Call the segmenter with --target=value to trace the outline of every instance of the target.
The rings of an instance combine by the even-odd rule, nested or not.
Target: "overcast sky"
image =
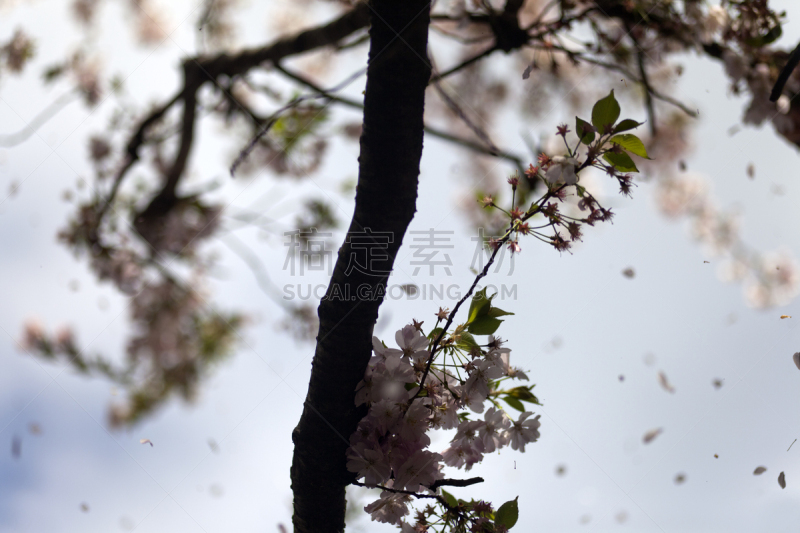
[[[740,285],[722,283],[713,257],[694,241],[686,222],[668,220],[657,211],[653,184],[641,182],[632,200],[619,198],[609,183],[606,192],[617,213],[614,222],[592,230],[570,256],[528,241],[512,267],[507,262],[493,280],[512,294],[500,306],[514,313],[498,332],[512,350],[512,363],[527,370],[543,403],[541,439],[522,454],[509,450],[488,457],[472,471],[487,481],[454,494],[501,502],[520,496],[519,531],[673,532],[794,531],[800,521],[800,444],[787,450],[800,433],[800,373],[791,360],[800,347],[796,303],[764,311],[749,307]],[[215,303],[253,315],[235,356],[219,365],[191,406],[176,400],[130,431],[110,431],[105,410],[118,392],[102,379],[87,379],[58,364],[46,364],[27,355],[17,346],[25,320],[36,317],[49,329],[72,324],[84,349],[121,360],[128,321],[125,300],[109,286],[96,284],[83,262],[54,240],[74,206],[62,199],[63,190],[91,172],[85,160],[86,136],[102,129],[118,101],[110,99],[94,112],[72,103],[21,146],[0,150],[0,388],[0,532],[50,531],[225,532],[277,531],[278,523],[290,524],[291,431],[299,419],[308,381],[313,345],[297,343],[275,327],[283,312],[260,291],[252,271],[220,242],[210,245],[222,255],[211,288]],[[745,100],[731,96],[720,64],[687,56],[677,95],[701,111],[694,154],[687,160],[688,169],[707,179],[719,206],[740,212],[743,239],[760,252],[784,248],[800,258],[800,188],[797,152],[766,127],[727,133],[740,119]],[[409,238],[390,283],[468,288],[475,244],[458,202],[466,195],[462,153],[437,140],[426,138],[414,231],[452,230],[452,276],[415,274]],[[17,131],[66,88],[42,88],[37,72],[64,55],[64,35],[77,42],[66,2],[40,0],[0,9],[0,39],[7,39],[20,24],[37,40],[37,56],[25,78],[0,78],[0,134]],[[115,37],[128,34],[125,9],[115,4],[104,8],[101,43],[138,105],[168,97],[178,85],[178,58],[194,51],[194,3],[171,4],[175,33],[157,48],[126,50]],[[357,144],[337,141],[322,171],[301,184],[264,176],[247,182],[227,183],[220,194],[238,207],[252,206],[289,227],[302,200],[313,195],[335,204],[339,220],[348,221],[354,203],[339,182],[357,175]],[[279,286],[328,283],[324,274],[294,277],[282,269],[286,252],[282,240],[245,230],[236,234],[260,254]],[[376,333],[391,344],[395,330],[414,319],[431,321],[439,305],[452,307],[454,300],[385,301]],[[270,26],[269,9],[250,2],[240,43],[259,43]],[[226,161],[198,148],[193,160],[197,183],[225,175]],[[790,16],[780,46],[792,48],[800,36],[796,5],[782,1]],[[227,146],[213,126],[203,125],[199,146]],[[557,109],[531,132],[546,133],[566,118]],[[389,531],[363,517],[352,525],[365,531]],[[658,373],[663,371],[676,390],[672,394],[659,387]],[[659,427],[664,431],[648,445],[642,443],[643,434]],[[356,96],[363,90],[363,78],[347,89]],[[435,437],[432,449],[444,449],[447,437]],[[18,459],[10,452],[15,439],[22,443]],[[778,487],[779,472],[785,471],[787,489]],[[358,119],[351,111],[337,111],[336,117]],[[20,185],[17,195],[5,197],[12,184]],[[746,167],[753,163],[756,179],[748,179]],[[764,465],[768,471],[755,477],[752,470]],[[362,507],[371,498],[358,492]],[[642,119],[641,109],[627,114]],[[621,274],[632,267],[634,278]]]

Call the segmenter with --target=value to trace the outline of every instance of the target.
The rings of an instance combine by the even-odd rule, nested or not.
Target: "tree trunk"
[[[345,241],[340,250],[328,290],[318,309],[320,325],[308,392],[301,418],[293,433],[295,448],[291,474],[294,497],[294,528],[297,533],[339,532],[344,530],[345,488],[355,478],[345,467],[348,440],[367,410],[354,406],[355,387],[362,378],[371,354],[371,338],[385,286],[403,237],[415,213],[420,159],[422,151],[424,95],[431,71],[427,56],[427,38],[431,4],[426,0],[370,0],[371,14],[370,45],[363,128],[360,144],[359,174],[354,215]]]

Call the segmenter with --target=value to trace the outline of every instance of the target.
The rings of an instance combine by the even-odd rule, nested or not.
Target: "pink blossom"
[[[402,413],[397,402],[388,399],[372,404],[368,415],[373,418],[379,431],[384,434],[395,425],[400,418]]]
[[[427,350],[428,340],[424,335],[412,325],[406,325],[396,333],[395,338],[398,345],[401,348],[403,356],[414,362],[422,360],[426,361],[430,354]]]
[[[457,468],[463,468],[468,471],[471,469],[472,465],[482,460],[483,454],[471,446],[465,443],[456,445],[452,445],[443,452],[443,460],[446,465]]]
[[[473,370],[470,375],[465,384],[465,391],[468,393],[477,392],[480,396],[487,397],[489,393],[488,381],[502,377],[504,373],[502,368],[490,361],[482,360],[475,360],[473,363]]]
[[[575,158],[560,156],[556,156],[552,158],[552,163],[545,174],[545,180],[551,184],[557,184],[562,183],[568,185],[574,185],[578,183],[579,179],[574,168],[580,164]]]
[[[428,451],[418,451],[408,458],[400,468],[395,473],[394,487],[400,489],[405,488],[408,490],[416,491],[420,485],[428,486],[441,477],[439,464],[442,460],[442,455]]]
[[[485,413],[484,418],[485,424],[480,428],[479,433],[481,439],[484,445],[485,452],[490,453],[504,446],[508,442],[505,430],[509,428],[510,422],[503,411],[493,407]]]
[[[466,420],[461,422],[458,426],[457,432],[451,443],[455,445],[466,445],[474,451],[479,453],[483,453],[485,449],[484,443],[481,438],[479,438],[478,433],[483,427],[484,421],[478,420],[474,421]]]
[[[396,433],[402,438],[410,441],[417,440],[426,432],[429,426],[429,421],[431,417],[431,412],[429,408],[423,404],[423,402],[418,400],[412,403],[405,414],[395,427]]]
[[[346,466],[349,471],[357,473],[358,478],[364,477],[364,483],[369,486],[375,486],[384,482],[389,479],[391,471],[389,465],[380,449],[371,449],[366,447],[364,443],[359,443],[355,447],[351,447],[348,451],[347,455],[349,459]]]
[[[540,426],[539,415],[529,420],[525,420],[533,414],[530,412],[523,412],[518,419],[507,432],[507,438],[509,441],[512,449],[516,450],[525,451],[525,444],[537,441],[540,435],[538,429]]]
[[[393,357],[400,357],[404,353],[400,350],[386,347],[375,335],[372,339],[374,357],[373,356],[370,362],[371,367],[378,362],[383,362],[387,359]]]
[[[399,358],[389,358],[383,364],[379,364],[375,369],[373,375],[373,385],[370,397],[372,401],[384,399],[404,400],[408,399],[408,392],[405,388],[406,383],[413,383],[415,378],[413,369],[409,363]]]
[[[386,523],[399,524],[404,516],[409,514],[408,504],[412,498],[408,495],[383,491],[379,499],[365,507],[365,511],[371,514],[372,520]]]

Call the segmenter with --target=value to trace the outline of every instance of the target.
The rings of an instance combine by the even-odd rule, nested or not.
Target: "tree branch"
[[[370,34],[370,48],[364,106],[364,117],[355,210],[347,238],[340,250],[328,290],[318,309],[320,324],[308,393],[302,416],[292,435],[295,447],[291,473],[294,502],[293,524],[297,533],[341,532],[344,527],[345,487],[356,479],[346,468],[347,439],[367,412],[365,406],[355,407],[355,386],[362,379],[372,351],[371,338],[383,292],[405,232],[415,213],[420,159],[422,153],[424,96],[431,72],[428,64],[419,58],[426,58],[430,3],[426,0],[374,0],[368,4],[373,13]]]
[[[512,153],[501,150],[496,147],[488,147],[468,139],[452,134],[431,126],[425,125],[424,130],[427,134],[458,145],[482,154],[507,160],[515,165],[520,172],[524,172],[523,159],[519,156]],[[280,64],[276,64],[274,68],[282,73],[287,77],[295,81],[312,89],[331,101],[356,109],[363,110],[364,107],[362,103],[348,98],[335,95],[329,90],[323,88],[301,75],[288,70]],[[435,76],[431,78],[431,82],[437,78]]]

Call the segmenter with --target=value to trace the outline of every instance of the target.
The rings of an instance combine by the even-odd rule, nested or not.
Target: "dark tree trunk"
[[[339,532],[344,530],[345,488],[355,478],[345,468],[348,440],[366,411],[354,405],[355,387],[363,375],[371,354],[371,336],[382,298],[371,298],[385,286],[403,237],[415,213],[420,159],[422,151],[424,95],[431,73],[427,55],[427,38],[431,4],[426,0],[370,0],[371,14],[370,47],[365,98],[364,125],[360,143],[359,172],[355,210],[346,241],[340,250],[328,291],[318,310],[320,324],[308,393],[300,421],[293,433],[295,448],[291,474],[294,497],[294,528],[297,533]]]

